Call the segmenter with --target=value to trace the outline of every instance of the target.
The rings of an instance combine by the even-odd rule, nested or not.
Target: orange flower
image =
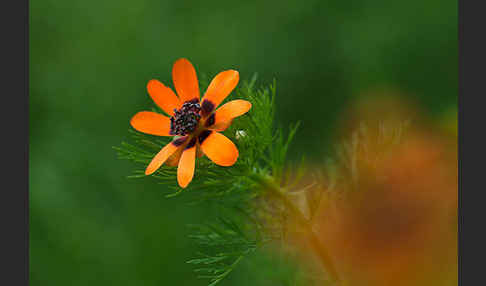
[[[201,154],[200,151],[216,164],[222,166],[232,166],[238,158],[238,150],[232,141],[217,131],[224,131],[230,124],[232,119],[246,113],[251,107],[251,103],[244,100],[234,100],[227,103],[216,110],[217,106],[227,97],[236,86],[239,80],[239,73],[234,70],[229,70],[219,73],[211,82],[205,93],[201,102],[198,81],[195,69],[187,59],[181,58],[174,63],[172,74],[174,85],[177,95],[171,89],[155,79],[150,80],[147,85],[147,91],[156,104],[171,117],[148,111],[141,111],[134,115],[130,122],[133,128],[144,133],[160,136],[174,136],[173,141],[165,146],[152,160],[145,170],[146,175],[153,174],[166,160],[168,165],[177,166],[177,181],[183,189],[191,182],[194,174],[196,153]]]

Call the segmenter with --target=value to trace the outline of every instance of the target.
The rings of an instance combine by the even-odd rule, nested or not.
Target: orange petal
[[[133,128],[141,132],[153,135],[164,136],[172,136],[169,134],[170,128],[170,119],[163,115],[158,113],[147,111],[137,112],[131,119],[130,122]]]
[[[228,121],[219,122],[208,127],[207,128],[211,130],[218,131],[223,131],[225,130],[231,125],[232,121],[232,120]]]
[[[185,188],[192,181],[194,173],[195,166],[196,150],[196,146],[184,150],[180,159],[177,172],[177,180],[181,188]]]
[[[199,100],[199,87],[196,72],[192,64],[185,58],[182,58],[177,60],[174,64],[173,68],[172,73],[173,80],[176,91],[181,101],[184,102],[189,101],[196,98]]]
[[[202,150],[207,157],[212,161],[217,164],[221,166],[232,166],[237,160],[239,154],[238,150],[232,141],[225,136],[220,133],[213,131],[206,131],[206,133],[203,133],[199,138],[200,145]]]
[[[180,148],[170,156],[165,163],[166,165],[176,167],[174,166],[178,166],[179,161],[182,154],[183,148]]]
[[[246,113],[250,109],[252,105],[249,101],[243,100],[234,100],[229,102],[228,102],[216,110],[214,120],[213,124],[217,126],[223,123],[225,125],[229,125],[230,121],[234,118],[242,115]]]
[[[163,110],[169,115],[173,115],[175,109],[179,109],[181,105],[179,98],[174,93],[171,88],[167,87],[158,80],[153,79],[148,82],[147,86],[147,90],[153,101]]]
[[[239,73],[234,70],[228,70],[220,73],[212,80],[203,98],[201,105],[203,109],[203,114],[208,115],[227,97],[236,86],[239,80]]]
[[[149,175],[155,172],[178,148],[173,142],[171,142],[161,149],[161,151],[155,156],[147,167],[145,171],[145,175]]]

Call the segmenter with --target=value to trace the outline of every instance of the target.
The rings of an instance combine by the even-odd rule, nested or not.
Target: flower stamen
[[[185,102],[179,110],[174,109],[174,115],[170,119],[170,135],[179,135],[183,136],[192,133],[196,129],[201,118],[200,111],[201,111],[201,107],[198,100],[194,100]]]

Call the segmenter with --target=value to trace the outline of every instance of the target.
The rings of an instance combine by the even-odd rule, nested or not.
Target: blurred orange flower
[[[335,188],[341,191],[339,196],[330,197],[321,207],[316,219],[318,225],[320,237],[335,262],[341,277],[346,279],[347,285],[457,285],[457,146],[454,139],[440,136],[424,130],[411,131],[397,143],[391,143],[386,150],[379,145],[367,144],[378,140],[369,140],[362,143],[366,147],[357,151],[353,160],[353,171],[345,176],[345,180],[353,184],[337,183]],[[367,136],[372,137],[380,132],[368,130]]]
[[[153,174],[166,160],[168,165],[177,166],[177,182],[183,189],[193,180],[196,153],[205,155],[216,164],[222,166],[231,166],[237,161],[238,151],[233,142],[217,131],[223,131],[229,126],[233,118],[243,115],[251,108],[251,103],[244,100],[235,100],[228,102],[216,110],[219,104],[233,91],[239,80],[239,73],[233,69],[221,72],[212,80],[205,93],[201,102],[198,81],[195,69],[187,59],[181,58],[174,63],[172,74],[174,85],[177,95],[171,89],[155,79],[150,80],[147,85],[147,90],[153,101],[170,117],[150,111],[141,111],[134,115],[130,122],[132,127],[138,131],[156,136],[174,136],[173,141],[165,146],[152,160],[145,170],[146,175]]]

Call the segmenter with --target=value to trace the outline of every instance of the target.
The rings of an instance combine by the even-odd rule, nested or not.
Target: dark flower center
[[[174,115],[170,119],[170,135],[180,135],[182,136],[191,133],[195,130],[198,125],[201,115],[200,116],[201,107],[198,100],[194,100],[185,102],[179,110],[174,109]]]

